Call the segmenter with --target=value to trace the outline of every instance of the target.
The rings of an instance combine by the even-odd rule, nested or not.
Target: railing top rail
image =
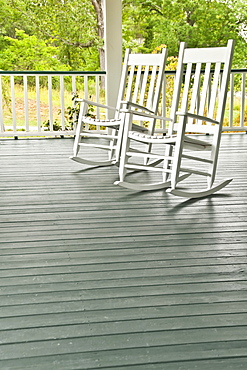
[[[57,75],[63,75],[70,76],[74,75],[78,76],[89,75],[106,75],[106,71],[16,71],[0,70],[0,75],[33,75],[31,76],[40,75],[52,75],[56,76]],[[247,69],[245,68],[241,68],[239,69],[233,69],[232,68],[231,73],[247,73]],[[165,70],[165,74],[168,75],[172,75],[176,73],[176,71],[174,70]]]
[[[234,73],[247,73],[247,69],[246,68],[242,68],[240,69],[231,69],[231,72]]]
[[[66,76],[75,75],[79,76],[84,75],[106,75],[106,71],[10,71],[0,70],[0,75],[45,75],[68,75]]]
[[[231,72],[234,73],[247,73],[247,68],[242,68],[238,69],[231,69]],[[175,74],[176,72],[176,70],[165,70],[165,74]]]

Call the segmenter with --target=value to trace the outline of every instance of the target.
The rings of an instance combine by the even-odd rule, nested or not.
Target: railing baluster
[[[2,84],[2,76],[0,76],[0,129],[3,133],[5,131],[4,122],[3,105],[3,101]]]
[[[38,132],[41,132],[41,117],[40,100],[40,82],[39,77],[37,74],[35,77],[36,96],[36,100],[37,120],[37,124]]]
[[[99,87],[100,85],[99,76],[96,76],[96,102],[98,102],[99,104],[100,100],[100,91]],[[100,110],[98,106],[96,110],[97,114],[97,118],[100,118]],[[99,130],[99,127],[98,128]]]
[[[243,129],[244,125],[245,109],[245,103],[246,85],[246,73],[243,73],[242,75],[241,92],[241,100],[240,117],[240,125]]]
[[[16,118],[16,112],[15,95],[15,86],[14,75],[11,75],[10,78],[11,94],[12,117],[13,123],[13,131],[15,132],[17,131]]]
[[[84,95],[85,99],[88,99],[88,76],[85,76],[84,79]]]
[[[162,86],[162,100],[161,113],[165,118],[167,114],[166,107],[167,109],[166,96],[167,80],[167,76],[165,75]],[[161,128],[164,133],[166,130],[166,121],[161,121]]]
[[[23,76],[24,92],[24,104],[25,120],[25,126],[26,132],[29,132],[29,123],[28,106],[28,86],[27,75],[25,75]]]
[[[77,87],[76,89],[77,83],[76,76],[74,75],[72,75],[72,98],[73,96],[74,98],[77,93]],[[73,129],[76,130],[76,125],[77,121],[76,123],[77,116],[76,112],[74,109],[73,116]],[[72,105],[75,110],[76,106],[75,102],[74,100]]]
[[[62,130],[65,130],[65,110],[64,93],[64,77],[62,74],[60,77],[60,96],[61,112],[61,120]]]
[[[87,99],[88,99],[88,76],[85,76],[84,79],[84,98]],[[84,125],[87,126],[84,128],[88,129],[88,124]]]
[[[233,116],[234,100],[234,73],[231,73],[230,76],[230,89],[229,106],[229,128],[232,128],[233,126]]]
[[[76,94],[77,89],[76,88],[76,77],[74,74],[72,77],[72,93],[75,94]]]
[[[52,75],[48,75],[48,97],[49,113],[49,123],[50,131],[53,131],[53,109],[52,92]]]

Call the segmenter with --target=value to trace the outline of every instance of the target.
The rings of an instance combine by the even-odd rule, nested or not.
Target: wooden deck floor
[[[4,140],[0,142],[0,350],[0,369],[71,370],[75,369],[192,370],[234,370],[247,368],[247,152],[247,135],[227,134],[223,136],[218,177],[233,177],[234,181],[225,189],[210,198],[193,201],[174,197],[162,191],[137,194],[112,185],[117,178],[117,167],[81,171],[81,166],[68,159],[72,146],[72,139],[20,140]]]

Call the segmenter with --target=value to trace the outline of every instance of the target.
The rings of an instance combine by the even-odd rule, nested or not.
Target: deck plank
[[[235,370],[247,368],[247,189],[247,134],[224,134],[222,138],[218,179],[233,177],[233,181],[222,191],[208,198],[196,200],[186,200],[174,197],[162,191],[136,193],[114,186],[117,175],[117,167],[90,169],[68,159],[72,149],[72,139],[38,139],[0,140],[1,161],[0,175],[0,370],[54,370],[90,369],[177,370]]]

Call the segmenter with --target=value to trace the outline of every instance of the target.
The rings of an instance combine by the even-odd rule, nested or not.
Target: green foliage
[[[74,126],[74,123],[78,121],[80,107],[79,102],[76,102],[76,98],[78,98],[78,94],[74,94],[72,98],[72,106],[68,106],[65,111],[64,117],[65,119],[65,130],[73,130]],[[61,131],[62,129],[62,125],[56,120],[54,120],[53,125],[53,131]],[[50,120],[47,120],[42,123],[42,126],[46,132],[50,130]],[[61,114],[62,113],[60,109],[59,114]]]
[[[236,40],[236,44],[234,60],[234,65],[242,68],[246,67],[247,54],[246,41],[244,38],[244,32],[247,28],[247,14],[244,10],[244,0],[137,0],[123,0],[123,20],[126,27],[123,28],[123,35],[126,47],[131,47],[134,39],[136,43],[136,50],[140,52],[144,50],[151,52],[158,45],[165,43],[167,45],[170,56],[177,55],[180,41],[186,41],[189,47],[204,47],[225,45],[228,39],[232,38]]]
[[[75,70],[82,67],[85,70],[96,69],[99,65],[99,59],[97,55],[98,48],[101,42],[97,36],[97,32],[96,19],[91,0],[84,0],[83,5],[79,2],[75,0],[67,0],[63,2],[60,0],[22,0],[26,5],[26,13],[30,20],[34,30],[41,38],[46,39],[49,43],[58,48],[58,59],[64,64]]]
[[[65,121],[65,130],[71,130],[75,127],[75,123],[78,121],[80,109],[80,102],[75,99],[79,98],[78,94],[73,94],[72,101],[72,106],[68,106],[65,111],[64,115]],[[89,105],[88,107],[88,111],[86,115],[87,116],[92,118],[96,118],[95,110],[93,105]],[[58,121],[56,118],[53,123],[53,131],[60,131],[62,130],[62,126]],[[47,120],[42,123],[42,126],[46,132],[50,130],[50,120]],[[97,127],[94,125],[89,125],[89,129],[94,129]],[[62,113],[60,109],[59,114],[61,114]]]
[[[61,131],[62,129],[62,127],[60,123],[56,120],[55,119],[52,126],[52,130],[55,131]],[[42,127],[44,128],[44,131],[50,131],[50,122],[51,121],[47,120],[42,123]]]
[[[0,0],[3,5],[0,10],[0,51],[9,45],[4,38],[4,36],[14,38],[18,37],[15,32],[15,29],[22,30],[28,35],[35,35],[38,40],[43,40],[47,46],[54,47],[53,51],[54,57],[63,65],[67,65],[66,69],[75,70],[95,70],[99,69],[99,58],[98,51],[99,47],[103,45],[103,41],[97,36],[97,25],[95,12],[91,0],[83,0],[83,4],[75,0],[68,0],[64,1],[58,0]]]
[[[0,55],[0,69],[7,70],[65,70],[69,68],[57,60],[56,55],[56,48],[52,46],[47,46],[45,41],[38,39],[35,35],[31,36],[27,35],[24,31],[20,30],[16,30],[16,38],[12,38],[7,36],[3,36],[6,43],[5,47]]]
[[[40,0],[0,0],[0,68],[7,69],[45,69],[100,70],[99,50],[102,50],[103,41],[99,36],[99,32],[101,21],[97,18],[96,9],[93,4],[101,4],[103,0]],[[177,56],[180,41],[186,41],[189,47],[196,47],[225,45],[229,38],[236,39],[236,45],[233,66],[241,68],[245,68],[247,64],[247,50],[246,46],[247,34],[247,23],[246,0],[123,0],[123,46],[131,48],[133,52],[151,53],[159,44],[166,44],[169,51],[169,56]],[[43,61],[39,60],[40,54]],[[34,45],[34,51],[30,50]]]

